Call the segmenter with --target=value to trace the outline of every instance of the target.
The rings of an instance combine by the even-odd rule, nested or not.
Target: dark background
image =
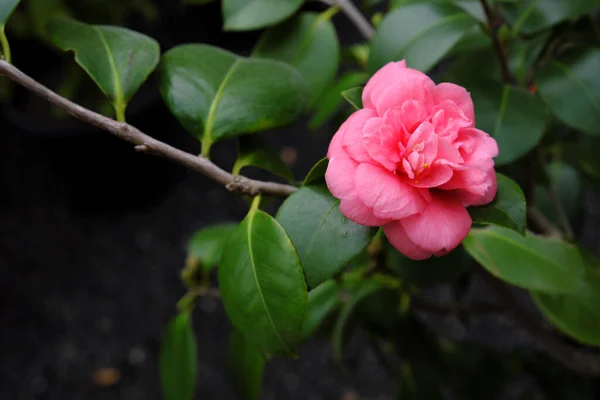
[[[129,144],[70,119],[52,119],[52,110],[43,102],[14,86],[13,101],[3,104],[0,115],[0,345],[0,399],[92,399],[161,399],[156,359],[164,325],[175,312],[175,302],[186,292],[178,278],[185,261],[186,242],[195,230],[217,222],[241,220],[247,210],[246,203],[209,179],[163,160],[135,153]],[[332,360],[331,347],[325,338],[316,338],[301,347],[299,361],[276,359],[267,366],[263,399],[394,399],[396,381],[386,373],[360,333],[350,343],[345,369]],[[163,52],[180,43],[197,42],[214,44],[242,54],[249,52],[259,33],[222,33],[219,5],[182,8],[174,1],[159,1],[160,22],[152,24],[133,14],[125,25],[158,39]],[[230,325],[218,300],[207,298],[200,301],[194,315],[199,357],[198,399],[234,399],[226,369],[226,349]],[[179,127],[162,102],[151,80],[131,102],[127,121],[152,136],[195,154],[199,152],[199,143]],[[77,73],[72,58],[32,39],[12,39],[13,63],[31,76],[55,89],[65,75]],[[480,318],[468,329],[452,319],[430,319],[431,324],[452,338],[476,340],[504,352],[531,342],[508,318]],[[312,134],[303,122],[265,134],[271,146],[299,154],[293,168],[297,178],[302,178],[314,163],[323,157],[335,128],[333,124]],[[228,169],[235,159],[235,144],[225,142],[214,147],[214,162]],[[600,218],[592,212],[584,225],[584,240],[593,250],[598,242],[595,224]],[[361,39],[341,15],[334,18],[343,44]],[[514,392],[536,385],[526,378],[497,398],[517,398]],[[475,296],[487,296],[484,290],[474,288]],[[442,300],[447,293],[442,289],[434,294]],[[306,8],[319,10],[323,7],[313,4]],[[591,197],[587,209],[598,203]]]

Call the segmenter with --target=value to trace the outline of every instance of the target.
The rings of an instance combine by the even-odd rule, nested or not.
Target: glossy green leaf
[[[160,361],[160,376],[161,384],[165,400],[193,400],[197,376],[197,355],[196,342],[191,321],[191,317],[189,313],[183,312],[170,321],[166,329],[161,348]]]
[[[292,173],[288,166],[283,162],[280,156],[267,147],[262,138],[255,136],[242,136],[239,140],[239,147],[238,156],[233,168],[233,174],[239,174],[244,167],[251,166],[257,167],[275,174],[294,183],[294,178]]]
[[[463,249],[457,248],[447,255],[440,257],[433,257],[427,260],[415,261],[399,253],[393,246],[388,243],[386,249],[386,264],[390,270],[400,277],[405,282],[420,287],[426,287],[436,285],[441,283],[454,281],[460,276],[470,269],[472,261]]]
[[[363,87],[356,87],[346,90],[341,93],[345,100],[349,102],[354,108],[358,110],[363,108],[362,97]]]
[[[318,128],[335,114],[343,102],[342,92],[358,85],[364,84],[370,76],[364,72],[351,71],[344,74],[318,99],[315,108],[315,113],[309,122],[309,127],[312,131]]]
[[[302,326],[307,306],[307,287],[298,255],[286,233],[276,220],[264,212],[253,208],[227,241],[220,260],[218,272],[220,292],[225,309],[234,326],[263,352],[296,356],[295,348],[301,337]]]
[[[573,338],[585,344],[589,345],[600,346],[600,310],[598,306],[600,303],[600,268],[596,265],[590,265],[588,262],[585,273],[584,284],[581,290],[574,294],[565,295],[540,293],[532,292],[531,294],[534,301],[545,317],[562,331]]]
[[[340,299],[339,297],[341,290],[340,286],[333,280],[328,280],[311,290],[308,295],[308,307],[306,317],[303,326],[303,338],[307,339],[315,333],[321,325],[324,319],[334,311],[340,304]]]
[[[276,24],[286,19],[299,9],[304,0],[222,0],[222,10],[224,22],[224,30],[237,31],[253,30]]]
[[[327,158],[323,158],[313,166],[307,175],[303,183],[303,186],[307,186],[317,182],[323,180],[329,163],[329,161]]]
[[[600,81],[597,76],[600,63],[600,49],[579,49],[569,53],[563,60],[552,60],[538,70],[535,77],[541,97],[555,116],[563,122],[586,133],[594,135],[600,135]]]
[[[560,162],[554,162],[549,165],[548,170],[551,186],[547,187],[540,185],[536,186],[535,196],[534,196],[536,207],[551,221],[558,225],[557,210],[552,198],[555,195],[566,215],[570,219],[574,218],[580,210],[581,206],[583,186],[581,179],[577,171],[572,167]]]
[[[486,205],[477,207],[470,207],[468,210],[474,224],[496,225],[514,230],[524,235],[526,231],[526,199],[520,187],[511,179],[501,174],[497,173],[497,184],[498,190],[495,199],[490,203]]]
[[[204,228],[196,232],[189,241],[188,248],[188,262],[191,264],[200,264],[203,270],[208,273],[218,264],[224,244],[238,224],[234,223],[221,223]]]
[[[339,201],[332,196],[325,186],[305,186],[292,195],[283,203],[278,212],[276,218],[286,231],[295,247],[301,260],[309,287],[313,288],[328,279],[341,270],[348,261],[361,252],[369,243],[373,235],[372,229],[354,223],[343,216],[339,210]]]
[[[524,90],[506,84],[503,91],[497,116],[492,135],[498,143],[499,154],[495,159],[495,165],[504,165],[515,161],[531,151],[542,139],[546,125],[547,114],[543,104],[540,99]]]
[[[540,237],[528,232],[526,238],[513,230],[497,227],[482,229],[473,229],[465,239],[463,245],[469,254],[493,275],[516,286],[540,292],[566,294],[578,292],[582,287],[583,273],[585,269],[583,260],[578,249],[574,246],[558,239]]]
[[[0,30],[4,29],[7,22],[13,12],[20,2],[20,0],[0,0]]]
[[[408,67],[426,72],[442,59],[475,24],[476,20],[460,8],[449,3],[412,3],[396,8],[385,16],[373,40],[371,48],[371,54],[368,65],[369,71],[374,72],[388,62],[405,59]]]
[[[54,19],[47,24],[47,31],[51,42],[63,50],[73,50],[75,54],[75,60],[90,76],[111,101],[117,114],[117,119],[124,120],[125,109],[130,99],[157,66],[160,55],[160,49],[158,43],[152,38],[124,28],[110,26],[90,25],[72,20],[64,19]]]
[[[229,338],[228,361],[229,371],[233,380],[236,393],[241,400],[257,400],[260,396],[262,389],[262,383],[266,361],[264,355],[238,331],[234,329]]]
[[[532,72],[532,68],[539,57],[549,37],[551,32],[545,32],[530,39],[519,41],[512,44],[509,48],[509,69],[521,85],[526,85],[529,78]]]
[[[487,20],[482,6],[480,0],[452,0],[452,3],[456,5],[468,13],[475,18],[480,22],[487,23]]]
[[[339,67],[340,57],[340,47],[335,29],[330,19],[332,14],[331,9],[321,14],[309,13],[303,13],[295,18],[265,32],[259,40],[253,53],[253,57],[267,58],[282,61],[294,66],[306,81],[308,89],[308,107],[311,107],[335,77]]]
[[[344,338],[349,320],[356,307],[363,299],[381,289],[385,287],[380,281],[371,279],[358,282],[356,287],[352,288],[352,290],[349,294],[350,298],[343,306],[339,314],[332,332],[332,341],[335,361],[341,362],[343,354]]]
[[[586,13],[596,7],[600,7],[600,1],[596,0],[553,0],[549,1],[541,0],[524,0],[512,3],[508,3],[503,7],[506,15],[511,23],[514,33],[531,34],[550,27],[563,21],[576,18]]]
[[[223,138],[247,133],[251,133],[287,124],[297,118],[305,108],[306,88],[302,78],[294,68],[284,63],[270,60],[243,58],[224,50],[207,45],[189,44],[176,47],[165,54],[161,62],[159,87],[166,104],[188,132],[202,140],[203,146],[202,152],[206,155],[211,144]]]

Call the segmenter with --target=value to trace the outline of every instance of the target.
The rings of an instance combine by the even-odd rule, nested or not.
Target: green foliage
[[[190,44],[179,46],[167,52],[161,61],[159,87],[166,104],[188,132],[202,140],[204,156],[208,154],[211,144],[226,137],[255,132],[289,123],[299,116],[305,108],[306,88],[302,78],[296,70],[285,63],[269,60],[243,58],[224,50],[207,45]]]
[[[118,27],[90,25],[68,19],[55,19],[48,24],[47,29],[51,42],[63,50],[73,50],[75,54],[75,60],[90,76],[111,101],[114,107],[118,120],[124,121],[127,104],[133,95],[156,67],[159,61],[160,49],[156,41],[142,34]]]
[[[13,12],[20,2],[20,0],[0,0],[0,30],[4,30],[4,28],[9,18]]]
[[[328,280],[311,290],[308,295],[308,307],[306,317],[303,326],[302,335],[304,339],[308,339],[310,337],[318,330],[325,318],[329,316],[332,312],[340,306],[341,302],[340,298],[341,288],[335,280]]]
[[[257,208],[256,199],[253,208],[227,241],[219,263],[218,276],[222,300],[226,311],[234,326],[249,340],[263,352],[280,354],[296,357],[295,347],[300,340],[303,321],[306,312],[308,294],[302,267],[296,251],[284,230],[275,219]]]
[[[554,223],[559,225],[559,219],[557,212],[555,201],[559,202],[567,218],[571,220],[577,216],[581,205],[583,189],[583,184],[577,171],[573,168],[560,162],[553,162],[548,166],[548,170],[550,181],[548,186],[537,185],[534,198],[536,207]]]
[[[212,271],[218,264],[224,244],[238,224],[234,223],[220,223],[200,230],[195,233],[190,240],[188,246],[188,263],[195,266],[196,265],[200,266],[205,273]]]
[[[318,128],[335,114],[343,102],[343,98],[341,93],[358,85],[364,84],[367,80],[369,76],[363,72],[351,71],[344,74],[328,89],[324,93],[317,102],[315,107],[316,109],[315,113],[308,125],[311,130],[314,130]]]
[[[574,49],[559,60],[552,60],[538,70],[535,76],[541,97],[555,116],[564,123],[591,135],[600,135],[600,81],[597,74],[600,63],[600,49],[582,48],[584,49]]]
[[[371,54],[368,65],[369,72],[374,72],[388,62],[405,59],[408,67],[427,72],[451,50],[456,44],[475,24],[476,20],[457,6],[444,2],[417,2],[404,5],[395,9],[386,15],[380,25],[371,46]]]
[[[224,30],[237,31],[253,30],[276,24],[291,16],[302,4],[304,0],[222,0],[222,8],[224,23]]]
[[[526,230],[526,200],[524,195],[519,186],[509,178],[501,174],[497,173],[497,184],[498,189],[496,197],[491,203],[482,206],[469,208],[469,212],[474,224],[491,224],[512,229],[524,235]]]
[[[196,343],[192,325],[191,317],[189,312],[182,312],[170,321],[166,329],[162,344],[160,356],[160,374],[161,384],[165,400],[193,400],[197,376],[197,356]]]
[[[473,229],[462,243],[468,253],[493,275],[514,285],[535,291],[554,294],[569,294],[576,293],[581,289],[583,272],[585,268],[583,260],[576,246],[558,239],[546,238],[529,233],[524,237],[514,231],[498,227],[482,229]]]
[[[275,174],[294,183],[294,178],[292,173],[288,166],[284,163],[278,155],[269,149],[261,138],[257,136],[243,136],[239,138],[239,147],[238,156],[233,168],[233,174],[239,174],[244,167],[249,166],[257,167]]]
[[[368,245],[373,235],[372,229],[357,224],[344,217],[339,210],[339,200],[335,199],[324,186],[305,186],[289,197],[280,208],[277,214],[277,220],[286,231],[300,257],[309,287],[313,288],[331,278]]]
[[[254,346],[238,331],[234,329],[229,338],[228,363],[230,373],[234,382],[234,388],[239,398],[243,400],[257,400],[260,396],[262,389],[262,382],[266,361],[264,355]]]
[[[362,96],[363,88],[361,87],[355,87],[350,89],[346,90],[341,93],[345,100],[348,101],[356,110],[363,108],[362,100]]]
[[[336,32],[334,27],[330,20],[336,9],[331,9],[321,14],[309,13],[302,13],[295,18],[265,32],[261,37],[253,53],[253,57],[259,57],[282,61],[294,66],[306,81],[308,88],[308,106],[311,107],[334,78],[339,68],[340,56],[340,49]]]
[[[328,166],[329,161],[327,158],[323,158],[314,165],[304,179],[303,186],[307,186],[318,182],[323,180]]]

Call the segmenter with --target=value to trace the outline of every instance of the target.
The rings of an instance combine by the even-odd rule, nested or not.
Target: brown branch
[[[260,193],[277,196],[287,196],[296,191],[296,187],[284,184],[254,180],[241,176],[231,174],[213,163],[209,159],[182,151],[147,135],[129,124],[118,122],[87,109],[59,95],[36,81],[12,65],[0,59],[0,73],[56,106],[68,112],[74,117],[107,131],[117,137],[135,145],[137,151],[161,157],[182,165],[198,172],[225,186],[231,192],[247,195],[254,196]]]
[[[531,206],[527,208],[527,214],[529,222],[531,222],[539,232],[548,237],[562,238],[563,235],[561,231],[552,224],[537,208]]]
[[[328,5],[333,6],[337,5],[348,18],[356,27],[358,29],[365,39],[370,40],[375,35],[375,30],[371,24],[368,20],[360,11],[351,0],[319,0]]]
[[[417,311],[419,311],[436,314],[458,314],[462,313],[479,314],[487,314],[500,313],[506,310],[503,307],[497,304],[489,303],[461,303],[453,302],[435,303],[429,302],[421,298],[415,297],[411,299],[411,306]]]
[[[499,30],[503,23],[501,19],[496,16],[487,3],[487,0],[480,0],[483,9],[485,14],[490,35],[495,51],[499,57],[503,79],[505,84],[516,85],[516,79],[511,74],[508,65],[508,60],[504,49],[498,34]]]
[[[600,356],[590,353],[569,345],[562,341],[551,332],[538,323],[535,317],[524,311],[520,304],[516,301],[505,283],[495,278],[482,268],[478,267],[478,272],[500,301],[502,301],[515,320],[530,334],[540,348],[565,366],[581,374],[596,377],[600,376]]]

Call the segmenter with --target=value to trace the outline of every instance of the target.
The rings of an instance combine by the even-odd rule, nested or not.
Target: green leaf
[[[242,136],[239,140],[239,146],[238,157],[233,168],[233,174],[239,174],[244,167],[249,166],[253,166],[275,174],[291,182],[295,182],[292,172],[279,156],[267,147],[262,138],[255,136]]]
[[[336,76],[340,61],[340,48],[335,28],[330,20],[332,14],[331,9],[321,14],[309,13],[303,13],[295,18],[265,32],[259,40],[253,53],[253,57],[266,58],[285,62],[295,67],[305,80],[308,88],[308,107],[313,106],[318,98]]]
[[[344,98],[356,109],[358,110],[363,108],[362,97],[363,87],[355,87],[350,89],[346,90],[341,93]]]
[[[323,158],[314,165],[309,172],[306,177],[303,183],[304,187],[317,182],[323,180],[328,166],[329,161],[327,158]]]
[[[276,24],[286,19],[299,9],[304,0],[222,0],[222,10],[224,22],[224,30],[229,31],[238,31],[253,30]]]
[[[369,71],[373,73],[388,62],[405,59],[408,67],[427,72],[451,50],[456,44],[476,23],[475,19],[460,8],[449,3],[411,3],[395,9],[385,16],[373,40],[371,47],[371,54],[368,65]]]
[[[234,326],[247,338],[265,353],[277,353],[295,357],[296,353],[295,348],[301,337],[302,326],[307,306],[308,297],[306,283],[297,253],[284,230],[275,219],[262,211],[253,208],[227,241],[219,265],[218,274],[221,297],[226,311]]]
[[[551,32],[546,32],[536,36],[536,37],[526,40],[513,43],[509,48],[509,68],[520,84],[525,86],[535,63],[538,59],[549,37]]]
[[[8,20],[15,9],[20,2],[20,0],[0,0],[0,30],[3,30]]]
[[[316,110],[308,125],[311,130],[316,130],[325,122],[333,116],[339,108],[343,101],[342,92],[358,85],[364,84],[370,76],[364,72],[351,71],[342,75],[337,82],[328,89],[319,99],[316,104],[315,109]]]
[[[552,162],[548,168],[548,172],[552,187],[545,187],[537,184],[534,198],[536,206],[542,213],[554,223],[558,223],[559,220],[557,216],[556,208],[552,200],[552,191],[555,191],[557,199],[560,203],[565,212],[566,216],[570,219],[574,218],[580,210],[581,205],[583,185],[580,177],[578,173],[574,168],[560,162]]]
[[[474,224],[496,225],[514,230],[525,236],[526,230],[526,202],[524,194],[518,185],[511,179],[501,174],[497,173],[497,184],[498,190],[495,199],[490,203],[486,205],[478,207],[471,207],[468,209]]]
[[[165,400],[193,400],[197,376],[197,354],[196,343],[189,313],[185,312],[178,315],[170,321],[166,329],[161,348],[160,361],[160,372],[161,384]]]
[[[369,243],[373,235],[372,229],[354,223],[343,216],[339,210],[339,201],[332,196],[325,186],[306,186],[301,188],[284,202],[277,213],[277,219],[289,236],[296,249],[301,260],[309,287],[313,288],[326,280],[331,278],[345,266],[352,258],[360,253]]]
[[[453,281],[470,269],[472,260],[463,249],[458,248],[446,255],[441,257],[433,257],[427,260],[417,261],[408,258],[397,251],[390,243],[386,246],[387,266],[405,282],[416,286],[420,288],[424,287],[433,286],[441,283]]]
[[[228,364],[230,373],[234,382],[234,388],[239,398],[243,400],[257,400],[260,396],[262,389],[262,382],[266,363],[264,355],[238,331],[234,329],[229,338]]]
[[[539,144],[545,131],[547,115],[543,104],[540,99],[524,90],[505,84],[495,124],[492,135],[498,143],[499,154],[495,159],[495,165],[504,165],[515,161],[525,155]]]
[[[221,223],[204,228],[196,232],[189,241],[188,248],[188,257],[189,263],[195,265],[200,264],[205,272],[208,273],[218,264],[225,243],[237,225],[236,223]]]
[[[514,34],[519,33],[527,35],[550,27],[563,21],[576,18],[590,11],[594,8],[600,6],[600,2],[596,0],[554,0],[550,1],[536,0],[525,0],[507,4],[503,8],[512,26]]]
[[[526,238],[513,230],[497,227],[492,227],[485,229],[473,229],[465,239],[463,245],[469,254],[493,275],[512,284],[523,288],[546,293],[555,293],[564,294],[575,293],[582,289],[583,282],[584,262],[577,248],[572,245],[557,239],[540,237],[528,232]]]
[[[124,120],[126,106],[130,99],[157,66],[160,55],[160,49],[158,43],[152,38],[124,28],[110,26],[90,25],[72,20],[62,19],[53,19],[46,25],[50,41],[55,45],[63,50],[73,50],[75,54],[75,60],[90,76],[110,100],[114,106],[118,120]]]
[[[203,154],[207,155],[211,144],[226,137],[255,132],[283,125],[295,120],[304,110],[306,98],[306,88],[302,78],[295,69],[284,63],[270,60],[243,58],[224,50],[207,45],[190,44],[179,46],[167,52],[161,61],[159,86],[166,104],[188,132],[203,140]]]
[[[337,283],[333,280],[329,280],[324,282],[309,292],[308,297],[308,307],[306,317],[303,326],[303,337],[305,340],[312,336],[317,331],[324,319],[334,311],[340,304],[340,299],[339,297],[341,289]]]
[[[600,64],[600,49],[579,49],[570,52],[560,61],[552,60],[538,70],[535,76],[541,98],[557,118],[567,124],[586,133],[593,135],[600,135],[600,82],[597,78],[598,68]]]

